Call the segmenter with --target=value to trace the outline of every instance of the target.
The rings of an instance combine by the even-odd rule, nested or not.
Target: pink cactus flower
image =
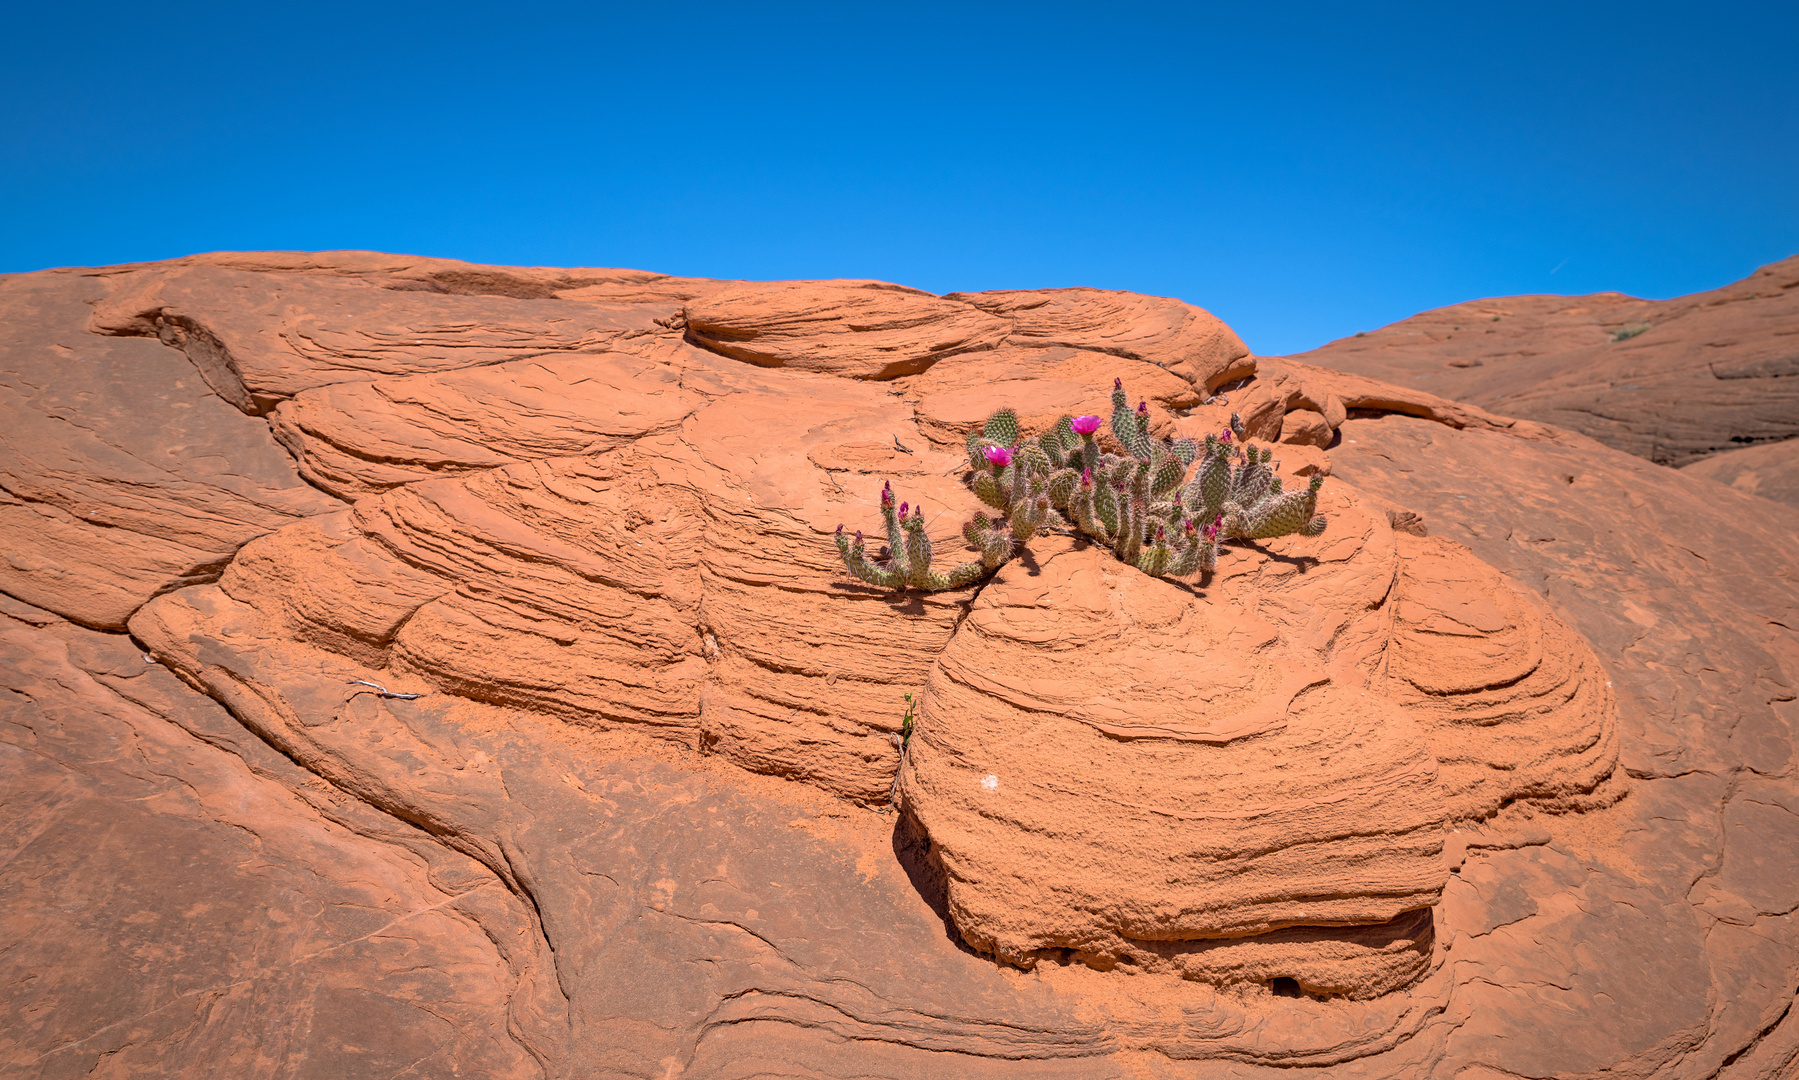
[[[1102,419],[1096,415],[1087,415],[1074,418],[1071,423],[1072,430],[1076,433],[1084,436],[1091,435],[1098,430]]]
[[[843,531],[844,526],[840,523],[835,530],[835,535],[841,535]]]
[[[1166,541],[1166,534],[1165,527],[1158,523],[1156,527],[1155,536],[1157,543]]]
[[[1183,532],[1189,537],[1195,535],[1197,530],[1195,524],[1191,518],[1185,518],[1183,524]]]
[[[901,502],[898,509],[898,516],[902,519],[906,517],[908,512],[909,504],[905,502]]]
[[[1208,541],[1215,540],[1219,530],[1218,525],[1209,525],[1203,530],[1205,537]]]
[[[1140,400],[1136,410],[1139,415],[1147,415],[1148,412],[1146,400]]]
[[[880,497],[881,507],[886,508],[893,506],[894,497],[891,488],[891,483],[889,481],[884,484]]]
[[[1083,488],[1090,488],[1093,484],[1094,480],[1092,468],[1088,467],[1083,469],[1080,478],[1080,482]]]
[[[862,531],[858,529],[855,535],[855,545],[859,547],[864,544],[864,537]]]
[[[1114,383],[1114,390],[1122,390],[1122,382],[1121,378],[1115,378]]]
[[[997,469],[1005,467],[1011,463],[1013,456],[1012,450],[1003,447],[991,446],[984,449],[984,455],[989,464]]]
[[[1220,441],[1226,444],[1233,442],[1233,432],[1228,428],[1223,430],[1220,437]]]

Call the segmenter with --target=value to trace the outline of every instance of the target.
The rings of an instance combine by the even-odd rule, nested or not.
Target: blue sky
[[[1215,311],[1262,354],[1296,351],[1448,302],[1509,293],[1617,290],[1657,298],[1719,286],[1799,248],[1799,4],[1230,5],[470,4],[62,5],[13,10],[0,90],[0,272],[154,259],[207,250],[366,248],[500,263],[639,267],[678,274],[751,278],[875,277],[939,291],[1089,285],[1180,297]]]

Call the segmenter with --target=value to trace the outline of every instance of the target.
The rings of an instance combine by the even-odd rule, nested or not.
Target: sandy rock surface
[[[85,329],[93,305],[108,295],[104,279],[65,272],[0,277],[0,536],[0,588],[12,596],[56,610],[82,624],[116,631],[153,594],[215,578],[242,543],[306,516],[338,508],[341,503],[304,484],[261,421],[242,415],[213,394],[191,361],[153,340],[98,337]]]
[[[1799,319],[1799,256],[1758,269],[1751,277],[1716,290],[1658,302],[1612,292],[1581,296],[1515,296],[1472,301],[1434,310],[1294,356],[1304,363],[1372,377],[1506,414],[1578,430],[1620,450],[1666,464],[1682,465],[1721,450],[1796,436],[1799,426],[1799,354],[1792,335]]]
[[[1799,439],[1722,451],[1682,467],[1692,474],[1721,482],[1744,494],[1768,499],[1799,509]]]
[[[1253,374],[1256,366],[1248,348],[1228,326],[1206,311],[1177,300],[1089,288],[1022,290],[948,294],[950,299],[962,300],[1011,322],[1010,343],[1031,347],[1060,346],[1143,360],[1172,371],[1196,387],[1209,391],[1227,382]]]
[[[266,253],[2,278],[13,426],[0,436],[0,572],[0,753],[7,753],[0,1060],[23,1076],[190,1073],[229,1062],[232,1075],[1290,1077],[1295,1066],[1351,1077],[1784,1077],[1799,1061],[1799,795],[1793,747],[1799,654],[1799,513],[1545,425],[1324,366],[1253,358],[1221,322],[1179,302],[1089,289],[935,296],[881,283],[708,283],[632,271],[486,267],[369,253]],[[1032,431],[1065,413],[1103,412],[1111,377],[1147,402],[1157,434],[1203,436],[1238,410],[1293,483],[1323,473],[1327,533],[1231,547],[1207,580],[1152,580],[1073,538],[1046,536],[988,581],[939,594],[887,594],[849,579],[829,541],[837,525],[874,531],[882,482],[925,511],[941,561],[963,560],[965,432],[1008,403]],[[894,741],[909,690],[923,702],[904,756]],[[121,560],[120,533],[162,561]]]

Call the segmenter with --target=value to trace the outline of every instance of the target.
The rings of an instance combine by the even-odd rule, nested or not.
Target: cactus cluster
[[[973,491],[994,513],[977,512],[962,533],[981,558],[959,565],[946,574],[931,569],[932,552],[920,508],[909,517],[907,504],[895,505],[890,483],[882,489],[881,509],[889,537],[887,559],[869,559],[861,532],[850,540],[839,525],[834,541],[852,576],[878,586],[935,591],[969,584],[999,567],[1038,532],[1073,527],[1110,548],[1118,559],[1155,576],[1183,577],[1214,570],[1221,542],[1232,538],[1265,539],[1296,533],[1317,537],[1327,520],[1314,514],[1322,477],[1314,475],[1307,488],[1286,493],[1271,464],[1272,450],[1246,445],[1241,418],[1233,414],[1230,428],[1204,439],[1158,440],[1151,435],[1146,401],[1132,409],[1120,379],[1113,382],[1111,432],[1123,455],[1102,450],[1097,439],[1099,416],[1064,417],[1036,438],[1026,438],[1012,409],[999,411],[967,439]]]

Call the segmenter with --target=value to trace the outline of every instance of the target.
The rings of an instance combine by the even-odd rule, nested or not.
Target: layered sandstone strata
[[[1614,292],[1579,296],[1528,295],[1475,300],[1436,309],[1299,354],[1294,360],[1363,376],[1582,432],[1619,450],[1675,466],[1748,444],[1790,439],[1799,431],[1799,355],[1790,341],[1799,309],[1799,256],[1760,268],[1751,276],[1721,288],[1662,301],[1645,300]]]
[[[953,1053],[959,1076],[1090,1076],[1339,1067],[1357,1075],[1778,1075],[1799,1030],[1784,1020],[1799,970],[1785,870],[1799,846],[1791,778],[1792,540],[1780,506],[1748,518],[1703,478],[1660,470],[1569,434],[1364,377],[1248,355],[1221,322],[1180,302],[1084,289],[941,296],[867,282],[745,285],[609,270],[520,269],[343,253],[240,255],[5,280],[20,306],[9,361],[17,415],[41,434],[0,441],[7,591],[51,610],[5,600],[4,748],[30,789],[10,839],[8,931],[58,945],[0,951],[14,1012],[5,1052],[66,1071],[184,1069],[225,1059],[354,1075],[927,1075]],[[1113,376],[1147,399],[1157,433],[1203,435],[1238,410],[1297,478],[1325,472],[1326,534],[1230,548],[1210,581],[1151,580],[1070,538],[1048,536],[978,587],[891,596],[849,581],[828,542],[837,523],[872,529],[882,481],[925,510],[945,559],[974,504],[963,482],[962,435],[999,405],[1018,405],[1029,427],[1102,407]],[[164,852],[191,848],[227,904],[215,925]],[[98,911],[57,898],[117,879],[146,883]],[[77,427],[128,454],[51,458]],[[893,743],[908,690],[925,702],[904,760]],[[269,1017],[320,1017],[277,1045],[262,1037]],[[240,921],[280,911],[238,963]],[[123,954],[160,958],[114,980],[92,976]],[[140,566],[116,553],[161,544]]]
[[[1560,621],[1452,542],[1399,534],[1349,488],[1333,483],[1320,505],[1331,525],[1316,542],[1293,537],[1227,553],[1214,580],[1199,589],[1142,575],[1087,545],[1055,540],[1035,545],[1033,562],[1009,564],[983,592],[931,671],[920,728],[904,767],[906,807],[932,841],[958,928],[970,942],[1026,967],[1058,949],[1105,968],[1163,970],[1214,983],[1294,980],[1304,991],[1366,999],[1411,983],[1429,967],[1432,943],[1428,913],[1446,883],[1445,835],[1522,799],[1568,809],[1618,798],[1615,703],[1593,653]]]

